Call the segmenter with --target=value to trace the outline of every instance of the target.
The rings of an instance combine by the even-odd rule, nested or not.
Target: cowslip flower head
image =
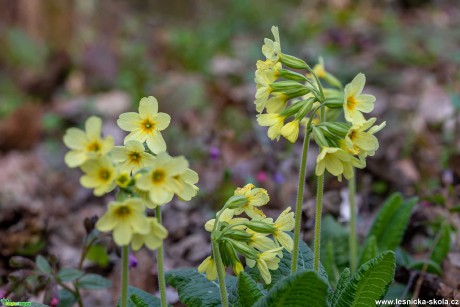
[[[291,142],[291,143],[295,143],[296,139],[297,140],[299,133],[299,120],[294,120],[284,125],[281,130],[281,135]]]
[[[291,207],[286,208],[279,216],[275,222],[273,226],[274,226],[276,230],[273,236],[276,241],[289,252],[292,252],[293,246],[293,240],[291,236],[286,233],[291,231],[295,228],[295,223],[294,212],[291,212]]]
[[[261,114],[257,115],[257,121],[260,126],[267,126],[271,127],[269,128],[267,133],[268,137],[272,140],[276,139],[278,141],[281,135],[281,129],[283,128],[285,117],[279,114],[275,113],[271,113],[269,114]]]
[[[346,85],[344,91],[344,111],[345,119],[349,122],[355,124],[359,124],[365,122],[364,117],[362,113],[367,113],[371,112],[374,108],[375,97],[372,95],[362,94],[366,79],[364,74],[360,73],[352,80],[352,82]]]
[[[175,176],[174,179],[177,181],[177,185],[181,187],[182,188],[175,193],[183,200],[188,201],[192,199],[197,193],[199,189],[195,184],[198,182],[199,178],[197,173],[189,168],[188,167],[185,171],[180,174]]]
[[[121,172],[134,173],[148,165],[154,160],[154,156],[148,153],[144,152],[144,148],[143,144],[135,140],[130,140],[125,143],[125,146],[115,146],[111,152],[111,156],[114,162],[118,163],[117,167]]]
[[[132,140],[135,140],[141,143],[146,142],[149,149],[156,154],[166,151],[166,144],[160,132],[168,127],[172,118],[167,113],[158,112],[158,103],[156,98],[152,96],[145,97],[140,100],[139,109],[139,113],[132,112],[122,113],[117,121],[118,126],[123,130],[131,132],[125,137],[125,142]]]
[[[332,147],[325,147],[321,147],[321,151],[317,158],[317,163],[315,173],[317,177],[323,174],[325,169],[330,173],[335,176],[337,176],[340,182],[342,178],[342,173],[347,180],[353,177],[353,167],[361,168],[364,167],[363,163],[349,153],[340,148]]]
[[[85,131],[77,128],[69,128],[64,136],[64,144],[71,149],[65,156],[65,163],[70,167],[76,167],[81,165],[88,160],[92,159],[96,159],[105,155],[110,151],[114,144],[114,140],[110,136],[104,139],[101,138],[102,120],[98,117],[93,116],[85,121]]]
[[[272,82],[264,71],[257,70],[255,74],[256,89],[257,89],[255,97],[256,99],[254,103],[256,104],[256,108],[257,112],[262,113],[266,105],[268,99],[272,91],[272,90],[271,86]]]
[[[377,126],[372,126],[375,122],[377,118],[372,118],[367,121],[361,124],[354,124],[350,129],[345,138],[346,150],[355,155],[357,155],[362,159],[368,156],[373,156],[375,152],[379,147],[378,139],[374,135],[374,134],[384,128],[386,124],[386,121]]]
[[[252,184],[248,184],[242,188],[236,189],[234,195],[240,195],[245,196],[247,200],[245,204],[235,209],[234,214],[238,215],[244,212],[250,217],[254,219],[260,219],[265,218],[265,214],[256,207],[265,206],[269,201],[269,196],[266,190],[261,188],[257,188]]]
[[[275,41],[272,40],[267,38],[264,39],[264,44],[262,47],[262,52],[267,59],[275,62],[279,61],[279,60],[281,56],[281,46],[279,34],[278,27],[274,26],[272,26],[271,30],[274,37]]]
[[[279,253],[283,248],[279,247],[271,250],[265,251],[257,255],[257,260],[247,259],[246,260],[247,265],[252,268],[257,264],[257,267],[262,277],[266,284],[271,284],[271,275],[269,270],[274,270],[278,269],[280,260]]]
[[[140,249],[144,245],[151,250],[155,250],[162,245],[162,241],[168,236],[168,232],[165,227],[158,222],[155,218],[147,218],[149,226],[149,232],[145,234],[134,234],[131,241],[131,245],[132,249],[136,251]]]
[[[216,264],[214,260],[211,256],[209,256],[199,265],[198,270],[198,272],[203,273],[205,273],[208,280],[212,280],[210,281],[217,279],[217,269]]]
[[[94,189],[94,195],[100,196],[111,191],[115,188],[116,184],[115,180],[117,175],[117,171],[110,159],[106,157],[103,157],[96,160],[90,160],[84,163],[81,167],[82,171],[86,174],[80,178],[80,182],[83,187],[87,188]]]
[[[136,187],[141,190],[148,191],[151,202],[152,202],[158,205],[162,205],[171,201],[175,193],[179,193],[184,189],[175,178],[177,176],[185,172],[188,167],[188,161],[183,157],[171,157],[165,153],[160,153],[150,164],[150,170],[146,173],[140,176],[136,181]]]
[[[97,230],[104,232],[113,231],[113,237],[116,244],[120,246],[128,245],[131,241],[134,234],[148,234],[151,229],[147,218],[144,213],[145,207],[141,199],[135,198],[129,198],[122,202],[116,201],[109,203],[107,212],[97,221],[96,226]]]

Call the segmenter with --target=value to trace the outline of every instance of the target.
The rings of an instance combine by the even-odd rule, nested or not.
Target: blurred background
[[[163,134],[172,155],[185,155],[200,177],[198,196],[188,203],[176,201],[165,207],[164,222],[170,234],[166,242],[166,269],[198,265],[209,253],[209,236],[202,228],[236,188],[250,182],[267,189],[270,195],[269,214],[275,216],[286,206],[293,206],[295,199],[301,143],[271,142],[266,135],[266,129],[257,125],[253,101],[255,92],[254,74],[256,59],[263,59],[261,48],[264,37],[271,37],[270,26],[279,26],[283,51],[302,58],[313,66],[322,55],[328,69],[346,84],[360,71],[367,75],[366,91],[378,97],[373,115],[388,125],[379,135],[380,147],[375,157],[369,158],[367,168],[357,173],[360,212],[358,230],[361,236],[366,233],[377,210],[389,194],[399,190],[403,195],[420,197],[403,240],[403,248],[414,257],[424,257],[429,251],[440,223],[448,218],[458,223],[460,168],[459,116],[460,102],[460,8],[457,0],[389,0],[385,1],[321,0],[256,1],[194,0],[144,1],[0,0],[0,289],[12,269],[7,262],[12,255],[22,255],[33,258],[38,254],[56,256],[63,267],[77,266],[85,229],[82,220],[103,214],[107,202],[113,197],[97,198],[79,185],[80,170],[66,168],[63,158],[66,151],[61,138],[68,127],[81,126],[89,115],[98,115],[104,119],[104,133],[114,135],[117,144],[121,144],[125,133],[115,126],[119,113],[136,110],[140,97],[154,95],[160,103],[160,111],[172,115],[172,123]],[[90,306],[112,306],[118,290],[119,256],[101,249],[94,252],[84,267],[114,280],[112,289],[91,292],[84,300]],[[443,264],[443,272],[426,285],[441,297],[451,298],[458,294],[460,282],[460,251],[457,240]],[[324,214],[333,216],[334,226],[346,228],[347,216],[346,184],[329,177],[326,182]],[[131,284],[154,293],[157,288],[153,253],[143,250],[135,254],[139,263],[131,272]],[[310,243],[312,236],[315,180],[311,177],[318,148],[312,147],[308,163],[308,177],[303,216],[304,239]],[[408,285],[410,273],[402,272],[396,277],[403,290]],[[175,290],[167,292],[171,302],[177,301]]]

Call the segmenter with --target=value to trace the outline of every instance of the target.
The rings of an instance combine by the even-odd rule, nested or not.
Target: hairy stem
[[[219,247],[217,241],[213,240],[212,243],[212,248],[213,254],[217,269],[219,284],[221,299],[221,301],[222,307],[228,307],[228,297],[225,282],[225,269],[223,265],[220,253]]]
[[[310,139],[310,131],[306,128],[304,140],[303,145],[302,154],[299,172],[298,186],[296,202],[295,213],[294,243],[293,247],[291,267],[291,273],[295,273],[297,270],[299,247],[300,234],[301,224],[302,208],[304,192],[305,181],[306,175],[306,167],[307,157]]]
[[[157,260],[158,276],[158,280],[160,292],[161,304],[162,307],[166,307],[167,305],[166,294],[166,286],[164,270],[164,260],[163,241],[157,251]],[[156,210],[156,218],[158,222],[158,223],[162,224],[161,207],[157,205]]]
[[[355,201],[356,185],[356,179],[355,175],[356,175],[354,168],[353,171],[354,173],[352,178],[348,181],[349,195],[350,217],[350,223],[349,228],[350,226],[349,245],[349,258],[351,273],[355,272],[357,268],[357,245],[356,222],[356,205]]]
[[[128,277],[129,271],[129,265],[128,261],[129,255],[129,247],[130,246],[126,245],[122,247],[122,279],[121,300],[121,307],[127,307],[128,303],[128,283],[129,275]]]

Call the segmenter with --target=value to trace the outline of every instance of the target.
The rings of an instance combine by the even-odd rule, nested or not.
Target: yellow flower
[[[243,270],[244,272],[244,267],[243,267],[241,262],[240,261],[236,261],[233,265],[232,263],[232,268],[234,273],[238,276]]]
[[[124,188],[125,188],[130,184],[131,178],[129,173],[123,172],[125,173],[119,173],[115,180],[117,186]]]
[[[345,119],[349,122],[355,124],[359,124],[365,121],[364,117],[362,113],[368,113],[372,111],[374,107],[375,97],[371,95],[362,94],[366,79],[364,74],[360,73],[353,79],[351,83],[345,86],[344,105],[344,111]]]
[[[289,207],[283,211],[277,219],[274,224],[276,230],[273,236],[278,243],[285,248],[288,252],[292,252],[293,246],[293,241],[292,237],[285,233],[294,230],[295,225],[294,212],[291,212],[291,207]]]
[[[386,121],[377,126],[371,127],[375,122],[377,118],[372,118],[367,121],[361,124],[354,124],[350,129],[345,138],[346,149],[351,153],[355,155],[359,155],[360,158],[363,159],[367,156],[373,156],[375,152],[379,147],[378,139],[373,134],[384,128],[386,124]]]
[[[197,193],[199,189],[195,184],[199,181],[198,175],[196,172],[188,168],[181,174],[175,176],[174,179],[177,180],[178,184],[181,188],[181,190],[179,190],[175,193],[183,200],[188,201],[197,194]]]
[[[144,234],[134,234],[131,241],[131,245],[133,250],[138,250],[145,244],[149,249],[154,250],[161,246],[163,240],[167,237],[168,233],[165,227],[158,222],[155,218],[147,218],[150,227],[148,233]]]
[[[342,173],[347,180],[353,177],[353,166],[360,168],[364,167],[361,161],[357,159],[347,152],[340,148],[330,147],[322,147],[320,153],[317,158],[317,162],[315,174],[319,176],[323,174],[326,168],[332,175],[337,176],[340,182],[342,178]]]
[[[86,161],[92,159],[96,159],[107,154],[113,146],[114,142],[113,137],[108,137],[104,139],[101,138],[101,130],[102,122],[100,118],[92,116],[85,123],[85,131],[77,128],[71,128],[67,130],[63,140],[64,140],[65,145],[71,149],[65,156],[65,162],[70,167],[76,167],[81,165]]]
[[[324,61],[322,57],[320,57],[319,62],[319,63],[314,66],[312,70],[316,75],[319,78],[325,78],[326,74],[325,66],[324,65]]]
[[[136,182],[136,186],[141,190],[150,192],[149,193],[150,200],[154,203],[160,205],[165,204],[171,201],[175,193],[181,193],[183,188],[175,177],[185,172],[188,167],[188,163],[186,159],[182,157],[171,157],[165,153],[160,153],[150,164],[150,169],[148,173],[142,175]]]
[[[265,234],[257,233],[249,229],[247,229],[248,234],[249,233],[253,235],[248,243],[248,245],[257,249],[262,252],[273,249],[278,248],[278,246],[272,239],[268,238],[268,234]]]
[[[289,99],[289,96],[284,93],[280,92],[274,92],[276,93],[272,93],[272,97],[269,98],[266,104],[266,107],[267,113],[278,113],[282,112],[285,108]]]
[[[275,140],[273,139],[279,140],[281,133],[281,129],[283,128],[284,122],[285,117],[280,115],[281,114],[274,113],[270,113],[272,114],[259,114],[257,117],[257,121],[260,126],[267,126],[271,127],[269,128],[267,134],[268,136],[271,140]]]
[[[278,27],[274,26],[272,26],[271,30],[274,37],[275,41],[273,41],[270,39],[265,38],[264,43],[262,47],[262,51],[264,55],[267,59],[275,62],[279,61],[279,59],[281,55],[281,45],[279,35]]]
[[[266,284],[271,284],[271,275],[269,270],[274,270],[278,269],[280,260],[278,257],[280,251],[284,248],[280,247],[270,250],[266,251],[257,255],[257,260],[248,259],[247,257],[246,261],[247,265],[252,268],[256,263],[260,273]]]
[[[257,188],[252,184],[248,184],[242,188],[236,189],[234,195],[242,195],[246,197],[248,201],[244,205],[234,210],[234,214],[238,215],[244,212],[250,217],[254,219],[258,219],[265,218],[265,214],[260,210],[256,208],[265,205],[269,202],[269,196],[266,190],[261,188]]]
[[[144,214],[145,207],[141,199],[131,198],[121,202],[116,201],[109,203],[107,212],[97,221],[96,228],[100,231],[105,232],[113,230],[113,237],[116,244],[120,246],[128,245],[133,237],[134,234],[147,234],[150,230],[150,226],[148,220]]]
[[[146,142],[149,149],[156,154],[166,151],[166,144],[160,132],[168,127],[171,120],[170,116],[165,113],[158,112],[158,103],[155,97],[151,96],[142,98],[139,105],[139,113],[131,112],[121,114],[117,122],[120,128],[126,131],[130,131],[130,133],[126,136],[125,141],[136,140],[141,143]]]
[[[270,83],[274,82],[279,76],[279,71],[282,67],[282,65],[280,62],[276,62],[269,60],[264,61],[258,60],[256,63],[257,70],[255,71],[260,71],[265,74],[268,79],[269,79]]]
[[[255,74],[256,89],[257,89],[255,97],[256,99],[254,103],[256,104],[256,108],[257,112],[261,113],[264,109],[268,99],[272,90],[271,86],[270,86],[272,83],[266,73],[262,71],[258,70]]]
[[[208,280],[215,280],[217,277],[217,269],[216,264],[214,260],[211,256],[208,256],[200,265],[197,270],[201,273],[205,273]]]
[[[291,142],[293,143],[297,140],[299,133],[299,120],[293,120],[282,127],[281,131],[281,135]]]
[[[121,172],[134,173],[148,165],[154,160],[154,156],[148,153],[144,152],[144,148],[143,144],[135,140],[131,140],[126,142],[125,146],[116,146],[112,149],[111,154],[114,162],[119,163],[117,167]]]
[[[94,195],[100,196],[113,190],[116,185],[115,181],[116,175],[116,170],[111,161],[107,157],[103,157],[96,160],[90,160],[84,163],[81,167],[82,171],[86,174],[80,178],[80,182],[83,187],[88,188],[94,188]]]

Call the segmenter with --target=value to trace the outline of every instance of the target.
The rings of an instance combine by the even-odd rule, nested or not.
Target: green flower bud
[[[248,200],[247,199],[244,195],[234,195],[230,197],[225,204],[224,207],[230,209],[234,209],[239,208],[243,206],[247,203]]]
[[[299,73],[284,69],[280,69],[279,71],[278,69],[278,76],[285,79],[292,80],[300,82],[305,82],[309,81],[307,77]]]
[[[281,92],[285,93],[289,91],[305,89],[306,87],[305,85],[296,81],[293,81],[290,80],[286,81],[281,81],[270,84],[270,88],[272,89],[272,92]]]
[[[327,98],[325,102],[325,104],[328,108],[335,109],[342,109],[343,107],[344,102],[343,99],[339,99],[334,97],[332,98]]]
[[[247,258],[255,260],[256,258],[257,260],[257,254],[256,250],[245,243],[234,241],[232,239],[232,244],[235,249],[242,255]]]
[[[291,68],[298,69],[307,69],[308,65],[302,60],[296,57],[290,55],[284,54],[282,54],[280,58],[281,63]]]
[[[349,131],[351,124],[347,123],[339,122],[327,122],[325,124],[328,130],[335,135],[337,139],[341,139],[345,138],[345,137]]]
[[[315,126],[313,128],[313,132],[314,138],[317,144],[321,147],[328,147],[330,146],[324,135],[322,131],[319,127]]]
[[[258,221],[248,221],[250,222],[245,222],[244,225],[248,227],[250,229],[258,233],[266,233],[271,234],[275,233],[276,229],[272,224],[264,222]]]
[[[301,120],[302,119],[312,110],[313,106],[314,103],[316,99],[315,98],[311,98],[303,101],[304,103],[302,107],[297,114],[296,117],[297,120]]]
[[[224,239],[219,242],[219,250],[221,254],[222,261],[225,267],[231,266],[232,265],[238,261],[238,256],[233,246],[229,241],[229,240]]]
[[[327,71],[324,77],[325,81],[329,83],[332,86],[342,89],[343,87],[342,83],[334,76],[328,72]]]
[[[280,115],[286,118],[295,115],[304,105],[305,101],[299,101],[292,104],[288,107],[282,112],[281,111]]]
[[[244,231],[240,230],[231,230],[227,232],[226,232],[224,236],[238,241],[247,242],[251,240],[252,236],[252,234],[250,234]]]

